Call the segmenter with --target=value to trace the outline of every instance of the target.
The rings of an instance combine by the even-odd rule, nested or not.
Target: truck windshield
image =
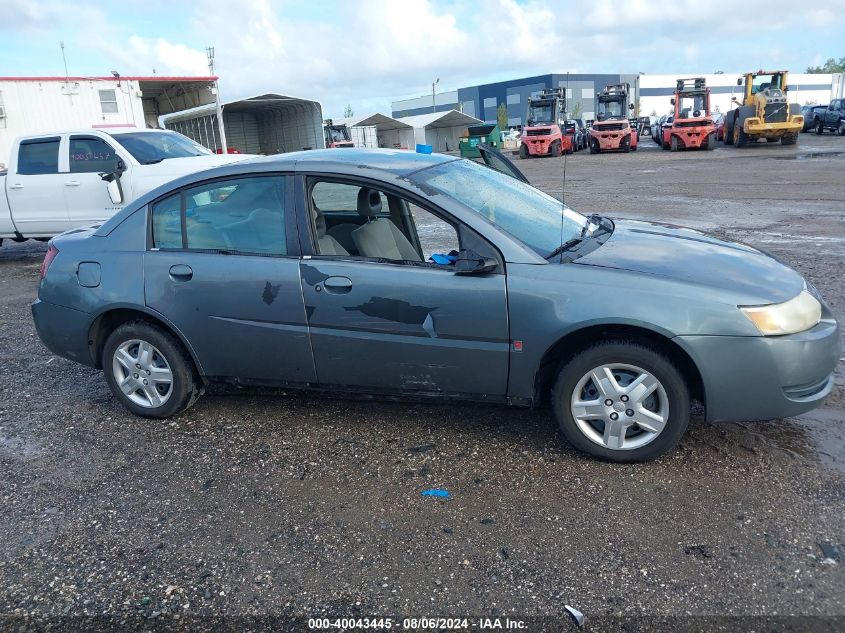
[[[541,102],[543,103],[533,104],[529,106],[528,111],[527,121],[529,125],[533,125],[547,123],[551,123],[554,121],[553,106],[550,102]]]
[[[604,101],[600,100],[598,105],[597,120],[601,121],[612,118],[624,118],[625,114],[623,111],[623,105],[621,100]]]
[[[464,159],[451,161],[418,172],[412,177],[417,181],[450,197],[482,216],[487,221],[505,231],[539,254],[544,256],[566,241],[579,237],[587,222],[585,217],[563,205],[560,201],[513,177],[469,160]]]
[[[707,115],[705,104],[705,95],[687,95],[681,94],[677,99],[679,118],[694,118],[703,117]]]
[[[137,132],[116,134],[112,137],[121,145],[141,164],[154,164],[166,159],[208,155],[213,154],[209,150],[180,134],[169,131],[159,132]]]
[[[781,88],[780,81],[781,76],[778,74],[764,74],[762,75],[757,75],[753,77],[752,86],[752,94],[756,94],[768,88]]]
[[[350,136],[347,127],[330,127],[329,130],[330,142],[341,142],[350,140]]]

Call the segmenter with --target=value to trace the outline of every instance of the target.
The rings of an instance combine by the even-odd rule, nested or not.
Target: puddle
[[[814,451],[822,463],[840,472],[845,473],[845,409],[820,408],[791,420],[795,424],[805,431],[807,436],[812,443]]]
[[[765,157],[777,160],[806,160],[824,158],[838,157],[845,156],[845,151],[828,151],[824,152],[798,152],[792,155],[784,156],[771,156]]]

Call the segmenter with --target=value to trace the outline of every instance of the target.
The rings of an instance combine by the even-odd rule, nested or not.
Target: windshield
[[[166,159],[208,155],[213,154],[209,150],[180,134],[170,131],[163,131],[159,132],[139,132],[118,134],[114,135],[115,140],[127,150],[140,164],[154,164]]]
[[[585,217],[564,206],[560,201],[515,178],[469,160],[463,159],[440,164],[416,173],[414,179],[449,196],[477,213],[490,223],[507,232],[544,257],[567,240],[579,237],[587,222]]]
[[[780,88],[780,75],[776,74],[764,74],[753,77],[752,86],[752,94],[756,94],[768,88]]]
[[[331,142],[338,142],[349,141],[350,139],[347,127],[333,127],[329,129],[330,138]]]
[[[705,95],[701,94],[699,95],[683,95],[679,96],[677,103],[679,118],[685,119],[688,118],[697,118],[706,116],[705,99]]]
[[[553,106],[549,101],[536,104],[529,105],[528,112],[527,121],[529,125],[535,124],[552,123],[554,120]]]
[[[624,118],[625,114],[623,111],[623,104],[621,100],[604,101],[600,100],[598,105],[597,120],[601,121],[611,118]]]

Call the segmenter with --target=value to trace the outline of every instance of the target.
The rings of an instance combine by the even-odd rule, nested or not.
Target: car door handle
[[[181,281],[186,281],[191,279],[193,274],[192,268],[190,266],[182,264],[178,264],[170,267],[169,271],[171,278]]]
[[[352,283],[349,278],[341,276],[332,276],[334,277],[329,277],[323,282],[327,292],[340,294],[349,292],[352,287]]]
[[[81,183],[78,181],[67,181],[65,184],[65,186],[71,187],[80,186]]]
[[[19,183],[17,183],[9,185],[9,189],[23,189],[24,187],[23,185]]]

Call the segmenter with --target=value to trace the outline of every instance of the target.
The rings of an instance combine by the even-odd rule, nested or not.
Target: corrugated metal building
[[[97,127],[158,127],[158,119],[161,115],[213,102],[216,77],[112,76],[108,77],[0,77],[0,163],[7,162],[12,142],[16,137],[64,130]]]
[[[301,98],[269,93],[222,104],[223,120],[228,149],[250,154],[275,154],[306,149],[324,148],[322,109],[318,102]],[[162,126],[185,135],[213,151],[222,151],[215,104],[210,104],[161,117]]]

